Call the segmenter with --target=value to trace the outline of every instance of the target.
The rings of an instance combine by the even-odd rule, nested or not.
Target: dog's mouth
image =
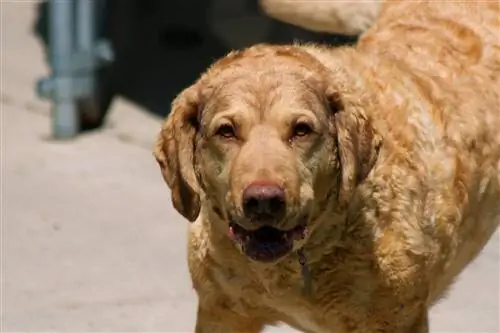
[[[250,258],[256,261],[265,262],[273,262],[284,256],[293,250],[295,240],[299,240],[305,238],[307,229],[304,223],[290,230],[282,230],[269,226],[264,226],[254,230],[248,230],[235,223],[229,223],[229,234],[232,240],[239,244],[242,248],[243,253]]]

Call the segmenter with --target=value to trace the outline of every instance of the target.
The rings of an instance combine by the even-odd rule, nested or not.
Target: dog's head
[[[172,110],[163,127],[158,139],[155,154],[165,179],[172,191],[172,200],[176,209],[190,221],[194,221],[204,205],[220,217],[215,223],[214,230],[226,232],[247,256],[258,261],[272,262],[303,245],[307,237],[306,232],[314,228],[318,217],[325,208],[334,205],[340,210],[345,209],[354,190],[372,168],[380,141],[362,107],[359,97],[344,84],[335,81],[335,76],[315,58],[299,47],[258,45],[243,51],[232,53],[216,63],[192,86],[183,91],[173,103]]]

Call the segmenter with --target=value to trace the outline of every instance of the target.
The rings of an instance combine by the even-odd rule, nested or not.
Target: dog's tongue
[[[229,235],[232,240],[237,240],[240,238],[237,235],[233,226],[230,226],[229,229]]]

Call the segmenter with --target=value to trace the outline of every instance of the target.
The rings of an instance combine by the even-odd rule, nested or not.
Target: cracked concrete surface
[[[35,80],[47,72],[40,47],[30,32],[34,11],[33,4],[25,1],[2,1],[1,20],[1,149],[2,289],[1,330],[6,332],[37,331],[67,332],[71,331],[172,332],[190,332],[193,328],[196,300],[189,281],[185,257],[185,237],[186,223],[171,207],[169,195],[150,152],[153,140],[159,128],[160,120],[123,100],[117,100],[113,105],[108,124],[103,130],[81,136],[72,141],[56,142],[49,138],[49,105],[35,97],[33,87]],[[496,236],[450,291],[449,296],[432,310],[432,332],[500,332],[499,315],[499,240]],[[268,332],[292,332],[287,327],[268,329]]]

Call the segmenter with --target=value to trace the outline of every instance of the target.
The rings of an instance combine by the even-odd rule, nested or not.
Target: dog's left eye
[[[295,137],[303,137],[308,135],[309,134],[313,132],[312,128],[309,124],[301,122],[294,125],[293,130],[292,136]]]
[[[224,124],[220,126],[217,131],[216,134],[225,138],[230,138],[235,137],[235,131],[233,126],[229,124]]]

